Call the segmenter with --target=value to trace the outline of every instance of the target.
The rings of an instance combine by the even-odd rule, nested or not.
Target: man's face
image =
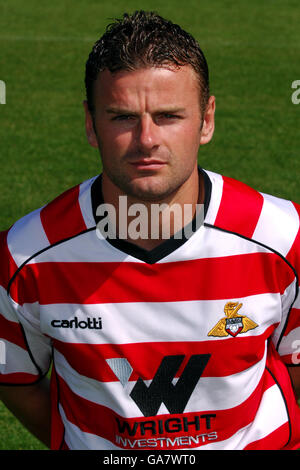
[[[139,200],[150,201],[161,201],[176,192],[182,185],[186,185],[197,169],[197,158],[199,145],[206,143],[211,139],[213,132],[214,98],[211,96],[206,115],[202,116],[200,110],[199,88],[194,70],[188,65],[176,69],[164,68],[145,68],[134,71],[121,71],[113,75],[107,70],[100,73],[94,87],[95,131],[86,104],[86,126],[88,138],[91,145],[100,149],[103,167],[103,179],[107,178],[119,192]]]

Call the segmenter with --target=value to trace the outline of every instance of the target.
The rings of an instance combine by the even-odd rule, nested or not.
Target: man
[[[296,449],[300,447],[300,419],[294,389],[300,390],[298,351],[300,302],[298,288],[300,234],[299,205],[260,193],[239,182],[197,167],[198,148],[211,140],[214,130],[215,97],[209,95],[207,63],[196,41],[178,26],[154,14],[141,11],[114,22],[93,48],[86,66],[86,130],[89,143],[100,150],[103,167],[102,174],[66,192],[51,203],[18,221],[1,239],[1,337],[6,346],[6,361],[1,367],[1,396],[4,402],[29,429],[48,445],[55,449]],[[144,236],[136,237],[138,230],[124,233],[134,219],[136,203],[144,208],[146,216],[140,220],[147,226]],[[156,204],[182,209],[178,218],[171,210],[166,223],[161,212],[154,218],[151,212]],[[204,223],[195,223],[200,205],[204,206]],[[151,237],[153,223],[158,225],[158,236]],[[52,363],[51,387],[46,377]],[[167,240],[162,234],[169,222],[169,233]],[[184,229],[188,226],[193,228],[187,236]]]

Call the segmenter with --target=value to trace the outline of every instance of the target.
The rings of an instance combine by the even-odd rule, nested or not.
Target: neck
[[[113,205],[116,215],[116,233],[118,237],[126,240],[146,250],[151,250],[181,230],[191,222],[195,216],[198,204],[204,204],[204,184],[203,177],[196,168],[189,179],[176,191],[167,197],[154,202],[135,198],[125,194],[103,173],[102,186],[103,199],[105,203]]]

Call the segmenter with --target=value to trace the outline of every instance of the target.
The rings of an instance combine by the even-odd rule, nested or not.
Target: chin
[[[125,195],[139,201],[152,202],[158,202],[166,200],[170,196],[177,191],[179,187],[183,184],[182,177],[177,179],[173,176],[159,175],[129,176],[122,175],[113,173],[115,174],[107,174],[112,183]]]
[[[158,202],[164,200],[169,196],[176,191],[176,188],[172,188],[160,185],[146,185],[132,184],[128,189],[127,194],[132,197],[136,199],[142,200],[148,202]]]

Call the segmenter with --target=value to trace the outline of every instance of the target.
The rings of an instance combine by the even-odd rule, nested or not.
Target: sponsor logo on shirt
[[[244,315],[238,315],[237,313],[241,308],[243,304],[238,302],[227,302],[224,308],[224,312],[226,316],[224,317],[209,331],[208,336],[220,337],[224,337],[229,335],[234,337],[241,333],[244,333],[259,326],[252,320]]]
[[[218,439],[218,433],[214,429],[216,414],[212,412],[203,412],[199,414],[190,413],[183,413],[203,373],[211,356],[210,354],[197,354],[191,356],[175,383],[175,377],[185,358],[184,355],[164,356],[151,382],[145,382],[140,376],[133,387],[128,387],[128,393],[146,419],[134,419],[116,418],[116,442],[119,446],[127,449],[150,448],[168,449],[207,444],[211,441]],[[125,390],[134,369],[126,358],[117,357],[105,360],[118,379]],[[159,410],[163,403],[170,414],[160,414]]]
[[[177,414],[183,412],[204,370],[210,358],[210,354],[198,354],[191,356],[176,384],[172,382],[185,357],[184,355],[165,356],[162,360],[152,381],[148,387],[140,376],[129,395],[136,404],[144,416],[155,416],[163,402],[171,414]],[[112,358],[105,360],[108,364],[121,383],[124,388],[128,382],[133,369],[126,358]]]
[[[74,319],[52,320],[51,322],[51,326],[55,328],[59,328],[92,329],[98,329],[98,330],[102,329],[102,321],[100,317],[96,318],[89,318],[89,317],[84,320],[80,320],[76,317],[72,318]]]

